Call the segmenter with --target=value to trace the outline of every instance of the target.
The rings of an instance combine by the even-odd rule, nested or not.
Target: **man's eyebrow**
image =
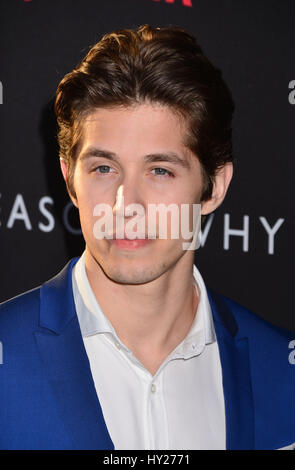
[[[167,162],[175,164],[187,169],[190,169],[190,165],[188,160],[180,157],[177,153],[170,151],[166,152],[152,153],[143,157],[144,161],[148,163],[163,162]],[[83,160],[94,157],[99,157],[108,159],[112,161],[119,161],[118,156],[113,152],[99,148],[95,147],[90,147],[83,151],[80,156],[80,160]]]
[[[145,156],[144,159],[147,163],[162,162],[166,162],[173,163],[187,169],[190,169],[190,165],[188,160],[184,158],[182,158],[177,154],[174,152],[168,151],[170,152],[164,153],[156,153],[150,154]]]
[[[116,161],[118,160],[118,159],[115,153],[105,150],[95,147],[88,147],[86,150],[81,153],[79,159],[83,160],[94,157],[101,157]]]

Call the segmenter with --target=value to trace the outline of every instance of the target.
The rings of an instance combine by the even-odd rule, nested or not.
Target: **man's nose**
[[[140,192],[140,188],[138,184],[134,181],[128,182],[130,183],[124,182],[117,188],[116,195],[113,207],[113,213],[119,216],[124,217],[133,216],[130,214],[126,210],[127,206],[131,204],[139,204],[144,206],[143,196]]]

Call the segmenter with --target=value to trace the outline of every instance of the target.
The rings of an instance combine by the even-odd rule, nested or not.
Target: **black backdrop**
[[[84,0],[0,0],[0,152],[0,235],[1,239],[0,302],[37,286],[58,272],[71,257],[80,255],[84,248],[76,210],[71,207],[59,169],[55,122],[52,105],[57,84],[64,74],[71,70],[97,40],[105,33],[117,28],[134,27],[147,23],[156,26],[178,25],[193,33],[210,59],[221,68],[230,87],[236,104],[234,123],[234,149],[237,160],[233,179],[224,203],[216,210],[203,233],[205,244],[196,251],[196,263],[209,287],[239,302],[273,323],[295,331],[295,319],[293,304],[293,258],[294,216],[293,211],[295,84],[294,56],[295,44],[294,26],[295,0]],[[241,231],[227,237],[228,229]]]

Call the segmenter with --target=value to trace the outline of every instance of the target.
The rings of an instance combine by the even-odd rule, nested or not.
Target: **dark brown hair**
[[[153,28],[145,23],[136,30],[122,29],[104,35],[99,42],[92,47],[84,58],[73,71],[67,74],[60,82],[57,91],[55,110],[59,127],[58,137],[61,157],[67,162],[68,174],[67,189],[74,197],[73,177],[82,128],[82,119],[96,108],[120,106],[131,106],[145,102],[156,103],[167,106],[185,120],[187,131],[183,142],[198,158],[201,164],[203,176],[202,202],[211,198],[215,172],[226,163],[233,160],[231,134],[231,123],[234,106],[229,90],[222,77],[221,71],[206,58],[194,37],[184,30],[176,26]]]

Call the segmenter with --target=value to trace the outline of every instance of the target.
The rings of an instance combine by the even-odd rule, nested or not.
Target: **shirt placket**
[[[162,370],[157,376],[152,379],[150,384],[149,391],[149,417],[152,440],[153,440],[153,448],[156,450],[169,448],[168,430],[168,426],[165,403],[163,393],[163,385],[164,375]]]

